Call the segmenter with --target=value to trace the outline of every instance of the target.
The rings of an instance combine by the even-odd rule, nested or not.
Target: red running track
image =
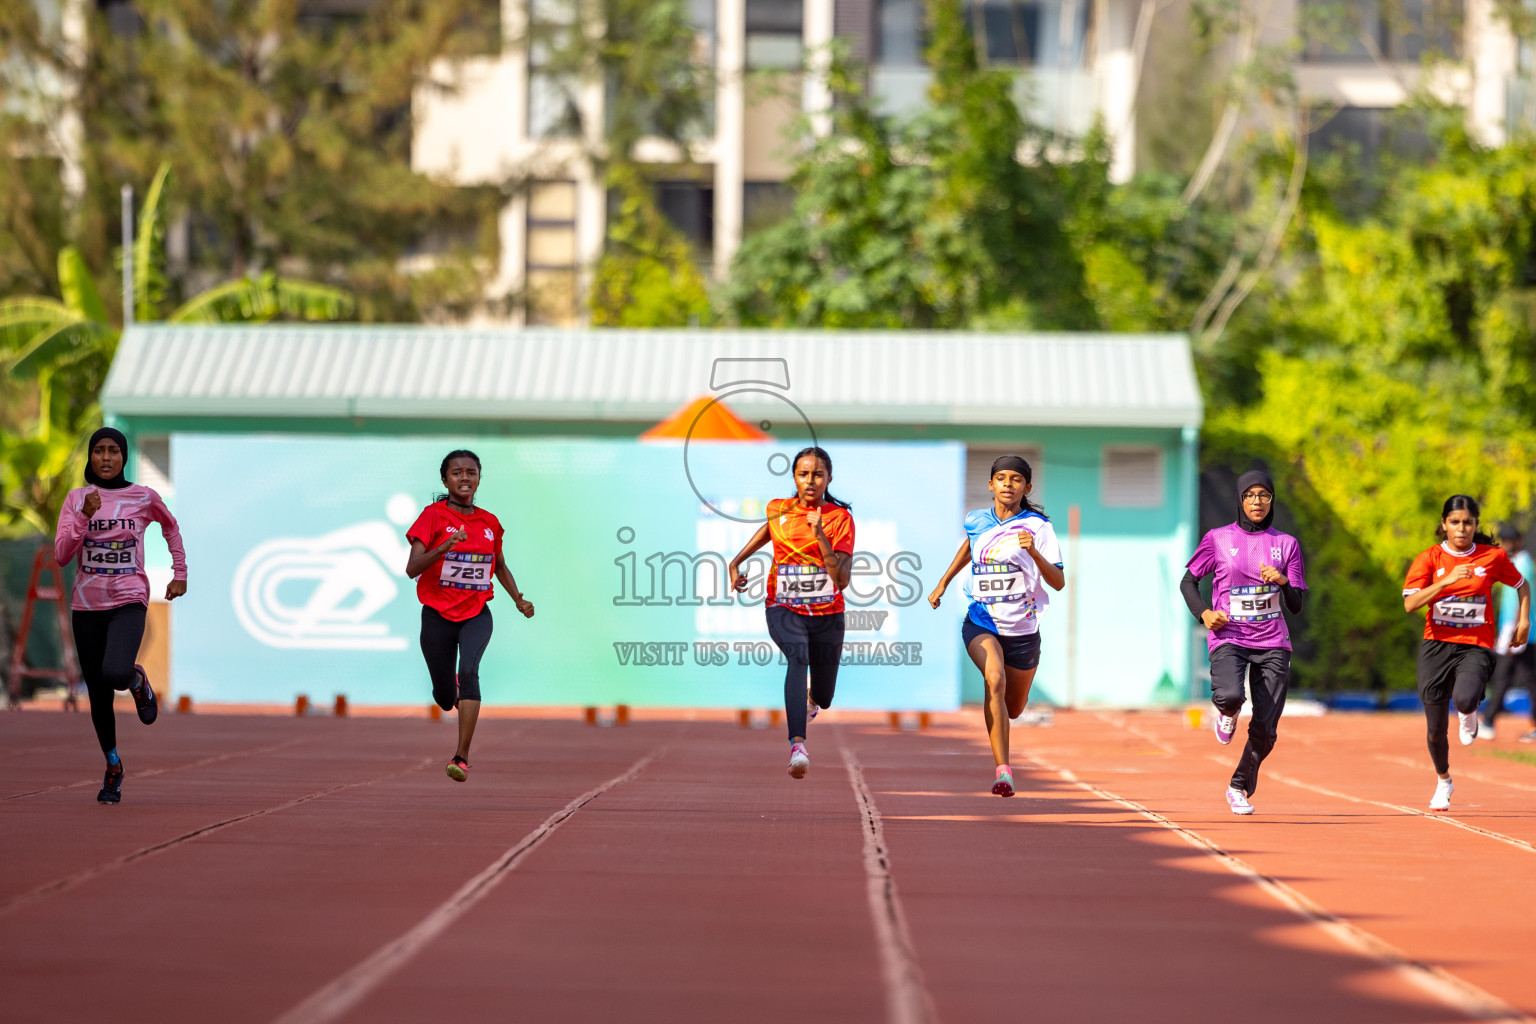
[[[1221,796],[1235,753],[1172,714],[1066,713],[1052,727],[1015,729],[1016,799],[995,798],[979,712],[940,717],[928,732],[900,733],[844,719],[811,726],[812,774],[798,783],[782,771],[788,749],[777,733],[702,721],[645,721],[613,730],[548,719],[484,719],[469,784],[453,784],[442,772],[452,724],[410,719],[169,715],[149,730],[121,722],[128,775],[120,807],[96,806],[99,767],[84,714],[0,714],[0,1020],[22,1022],[548,1021],[921,1022],[937,1021],[1428,1022],[1536,1017],[1535,767],[1492,757],[1484,746],[1451,752],[1458,789],[1450,816],[1421,813],[1434,785],[1415,716],[1338,716],[1287,720],[1248,819],[1231,816]]]

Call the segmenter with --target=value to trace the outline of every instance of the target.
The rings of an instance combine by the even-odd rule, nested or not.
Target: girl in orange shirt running
[[[820,447],[808,447],[798,452],[791,464],[796,488],[795,496],[769,501],[766,520],[729,565],[731,587],[737,591],[745,589],[747,581],[739,565],[772,539],[773,563],[767,579],[766,614],[770,635],[787,659],[785,704],[791,750],[788,772],[794,779],[804,778],[810,766],[804,740],[808,721],[833,701],[845,630],[843,591],[848,587],[854,540],[854,525],[849,506],[826,492],[833,473],[830,456]]]
[[[1437,535],[1441,542],[1420,553],[1410,567],[1403,589],[1405,611],[1412,612],[1429,607],[1418,657],[1417,681],[1428,724],[1428,748],[1439,779],[1429,809],[1447,811],[1454,788],[1448,767],[1448,703],[1455,703],[1460,721],[1460,743],[1470,746],[1478,733],[1478,710],[1494,667],[1495,624],[1488,616],[1492,586],[1498,582],[1515,588],[1520,599],[1512,650],[1523,648],[1528,639],[1530,596],[1523,577],[1506,553],[1478,530],[1480,511],[1477,502],[1467,495],[1454,495],[1445,502]]]

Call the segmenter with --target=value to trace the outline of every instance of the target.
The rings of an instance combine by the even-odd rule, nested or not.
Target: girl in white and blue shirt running
[[[936,609],[952,579],[969,563],[973,575],[966,590],[971,602],[961,635],[968,653],[985,678],[987,692],[983,710],[997,768],[991,792],[1006,797],[1015,794],[1009,759],[1009,721],[1023,712],[1038,665],[1040,645],[1038,615],[1049,603],[1048,587],[1060,591],[1065,581],[1059,544],[1052,525],[1041,507],[1029,501],[1033,472],[1025,459],[1010,455],[994,460],[988,486],[994,497],[993,506],[970,511],[965,520],[966,537],[928,602]]]

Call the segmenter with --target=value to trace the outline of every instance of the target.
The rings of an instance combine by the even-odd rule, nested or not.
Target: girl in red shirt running
[[[1496,626],[1488,615],[1492,586],[1501,582],[1517,589],[1519,604],[1512,650],[1523,647],[1528,640],[1530,596],[1523,577],[1505,552],[1477,529],[1480,515],[1478,503],[1467,495],[1454,495],[1445,502],[1437,535],[1442,541],[1420,553],[1410,567],[1403,589],[1405,611],[1412,612],[1429,607],[1417,662],[1417,681],[1428,724],[1428,748],[1439,779],[1429,809],[1448,810],[1454,787],[1448,768],[1448,703],[1455,703],[1460,721],[1460,743],[1470,746],[1478,733],[1478,708],[1495,665]]]
[[[405,575],[417,579],[418,596],[423,605],[420,643],[432,682],[434,700],[443,711],[459,708],[458,748],[445,773],[455,781],[467,781],[469,765],[467,759],[480,708],[479,663],[492,634],[492,618],[487,604],[493,597],[493,577],[501,583],[525,618],[534,616],[534,607],[520,592],[502,554],[503,528],[496,517],[473,503],[481,478],[481,462],[473,452],[458,449],[445,456],[439,472],[448,493],[425,508],[406,534],[411,547]]]
[[[769,633],[787,660],[785,703],[791,750],[788,773],[796,779],[805,777],[810,764],[804,741],[808,720],[832,703],[845,632],[844,591],[849,583],[855,529],[849,506],[826,493],[833,472],[830,456],[820,447],[808,447],[798,452],[791,464],[796,488],[795,496],[769,501],[766,524],[759,528],[729,565],[731,588],[740,592],[748,583],[739,566],[771,539],[774,559],[767,580],[766,613]]]

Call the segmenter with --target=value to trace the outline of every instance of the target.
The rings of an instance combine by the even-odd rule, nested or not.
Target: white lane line
[[[1036,754],[1025,755],[1042,769],[1059,775],[1062,779],[1102,799],[1116,803],[1172,831],[1194,847],[1212,856],[1235,874],[1255,884],[1306,921],[1319,926],[1344,945],[1373,958],[1445,1004],[1477,1020],[1508,1021],[1536,1024],[1532,1019],[1486,991],[1455,976],[1437,966],[1412,959],[1407,953],[1331,913],[1298,891],[1226,851],[1211,840],[1142,805],[1078,778],[1072,771],[1054,765]]]
[[[129,864],[198,838],[217,832],[241,822],[283,811],[344,790],[375,784],[397,776],[418,771],[435,761],[437,757],[428,757],[405,769],[366,780],[334,786],[266,808],[228,818],[187,832],[170,839],[144,847],[113,860],[51,882],[0,902],[0,916],[7,914],[85,883]]]
[[[1476,780],[1527,792],[1536,792],[1536,786],[1522,784],[1479,773],[1463,768],[1457,768],[1452,776],[1462,776]],[[1394,756],[1377,754],[1375,758],[1382,761],[1416,769],[1427,769],[1426,761]]]
[[[932,1024],[939,1019],[924,984],[891,869],[890,855],[884,838],[882,820],[856,756],[844,742],[840,730],[839,747],[860,809],[868,904],[876,935],[886,993],[887,1019],[890,1024]]]
[[[1267,778],[1330,797],[1359,804],[1375,806],[1425,818],[1493,839],[1526,851],[1536,853],[1536,846],[1526,841],[1495,831],[1477,826],[1450,816],[1444,812],[1430,812],[1404,805],[1358,797],[1296,779],[1282,773],[1271,770],[1264,772]]]
[[[310,737],[300,737],[265,746],[215,755],[187,764],[150,769],[129,774],[124,778],[131,782],[171,772],[182,772],[245,756],[253,756],[287,748],[304,742]],[[15,800],[60,790],[100,785],[94,778],[81,781],[61,784],[1,797],[0,802]]]
[[[1116,727],[1134,734],[1156,747],[1163,753],[1169,756],[1176,756],[1178,752],[1176,748],[1153,735],[1123,719],[1112,718],[1102,712],[1095,712],[1096,716]]]
[[[445,931],[477,903],[492,892],[498,883],[582,807],[614,788],[634,779],[667,750],[663,745],[638,760],[629,769],[578,796],[514,844],[484,870],[472,878],[444,902],[427,914],[421,921],[276,1019],[275,1024],[317,1024],[335,1019],[350,1010]]]

